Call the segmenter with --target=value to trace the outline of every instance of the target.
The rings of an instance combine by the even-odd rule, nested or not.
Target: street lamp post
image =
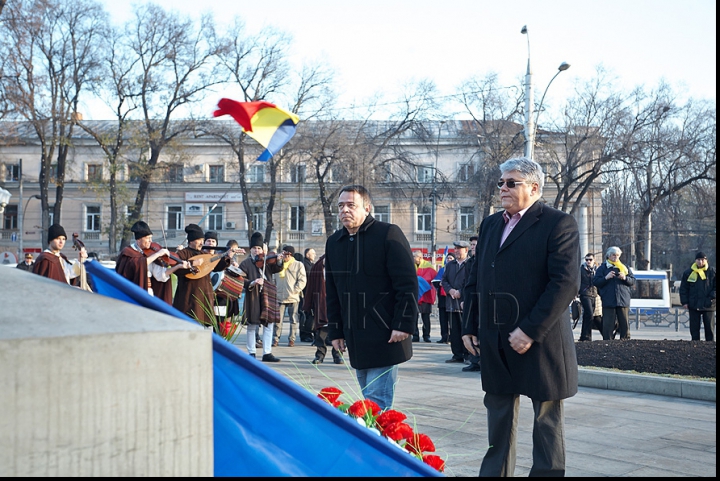
[[[445,121],[440,121],[438,128],[438,133],[436,142],[435,163],[433,173],[431,201],[431,240],[430,244],[431,260],[433,267],[435,266],[436,246],[436,220],[437,198],[437,172],[438,168],[439,146],[440,136],[442,127]]]
[[[5,207],[8,203],[11,197],[11,193],[8,191],[1,187],[0,188],[0,214],[4,213]]]
[[[38,199],[42,198],[36,194],[34,194],[28,198],[22,211],[21,216],[18,223],[19,231],[18,239],[19,243],[19,258],[23,258],[24,254],[23,250],[24,250],[23,242],[24,234],[24,222],[26,210],[31,199]]]
[[[525,136],[524,155],[526,157],[532,159],[534,155],[534,148],[538,119],[545,97],[550,86],[556,77],[562,72],[570,68],[570,63],[562,62],[558,68],[558,70],[552,78],[546,87],[535,115],[534,124],[533,121],[533,106],[532,75],[530,53],[529,33],[526,25],[521,28],[521,34],[526,35],[527,39],[528,59],[525,80],[525,123],[524,132]]]

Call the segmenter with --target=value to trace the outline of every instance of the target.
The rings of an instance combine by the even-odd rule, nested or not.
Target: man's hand
[[[394,330],[393,330],[391,334],[391,337],[388,343],[400,342],[404,340],[410,336],[410,334],[402,331]]]
[[[83,247],[79,250],[78,254],[78,258],[81,262],[85,262],[87,260],[88,256],[86,249]]]
[[[346,347],[345,340],[343,339],[334,339],[333,341],[332,339],[332,344],[333,348],[342,353],[346,353]]]
[[[518,327],[510,333],[509,340],[510,345],[514,350],[520,354],[526,353],[530,348],[534,341],[528,336]]]
[[[477,341],[477,337],[474,335],[464,335],[462,337],[463,343],[465,347],[471,354],[475,355],[479,355],[479,347]]]

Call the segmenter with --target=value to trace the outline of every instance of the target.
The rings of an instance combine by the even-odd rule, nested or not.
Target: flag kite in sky
[[[262,161],[268,161],[294,136],[299,119],[297,115],[282,109],[271,103],[265,101],[241,102],[223,98],[218,102],[218,109],[213,112],[214,117],[229,115],[242,127],[244,132],[263,146],[266,150],[256,159]]]

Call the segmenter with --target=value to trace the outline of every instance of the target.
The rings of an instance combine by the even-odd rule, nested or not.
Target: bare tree
[[[286,53],[290,45],[290,37],[274,29],[265,29],[256,36],[250,36],[245,30],[244,23],[236,17],[228,30],[218,41],[218,48],[223,50],[224,54],[220,59],[220,64],[228,74],[230,85],[239,88],[243,98],[234,100],[246,102],[261,100],[271,101],[272,97],[280,94],[283,88],[288,85],[288,76],[289,70]],[[250,192],[247,183],[246,134],[234,125],[216,123],[205,125],[198,133],[202,135],[211,135],[225,143],[232,149],[238,165],[238,181],[242,196],[243,205],[248,226],[248,242],[254,229]],[[266,211],[265,239],[270,239],[274,228],[273,214],[277,189],[277,174],[283,155],[277,155],[267,161],[270,179],[268,198],[263,200]]]
[[[481,219],[489,215],[496,198],[495,184],[499,176],[499,165],[522,150],[524,140],[522,123],[523,107],[520,89],[509,89],[500,87],[496,73],[491,73],[482,78],[472,78],[464,82],[459,89],[458,96],[463,107],[472,117],[472,121],[461,121],[458,133],[459,138],[470,145],[477,145],[477,150],[471,161],[475,168],[473,173],[468,179],[468,184],[457,186],[466,193],[468,189],[474,189],[478,198]]]
[[[10,4],[2,25],[0,56],[5,57],[2,90],[15,115],[28,121],[40,146],[41,166],[39,181],[42,211],[43,244],[47,243],[47,229],[49,225],[49,185],[52,180],[56,183],[54,214],[55,222],[61,222],[64,181],[68,149],[72,147],[73,125],[77,117],[77,109],[81,94],[88,84],[96,80],[97,60],[97,37],[102,36],[106,28],[106,15],[97,3],[87,0],[19,0]],[[57,162],[57,169],[51,169],[54,158]]]
[[[223,52],[217,41],[214,24],[210,16],[204,15],[197,25],[188,19],[169,12],[154,4],[145,4],[134,8],[135,18],[125,26],[125,48],[139,59],[127,78],[134,80],[129,90],[136,94],[144,127],[143,132],[149,151],[146,169],[142,173],[134,203],[130,210],[129,225],[140,218],[146,196],[163,149],[180,135],[191,132],[195,129],[191,107],[202,99],[211,88],[224,80],[214,67],[219,55]],[[126,225],[122,236],[124,243],[130,240],[130,231]],[[182,114],[186,120],[178,119]]]

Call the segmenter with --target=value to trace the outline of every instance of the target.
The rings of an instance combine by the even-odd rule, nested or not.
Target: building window
[[[53,162],[50,166],[50,171],[49,176],[50,174],[50,180],[55,181],[57,180],[58,176],[58,164]]]
[[[18,205],[7,205],[5,208],[4,214],[3,229],[8,230],[17,229],[18,225]]]
[[[470,206],[460,207],[460,231],[467,231],[473,229],[475,226],[475,218],[474,207]]]
[[[291,167],[290,177],[291,182],[297,184],[306,182],[306,164],[296,164]]]
[[[264,166],[260,165],[253,165],[248,168],[247,174],[247,178],[248,182],[255,183],[261,183],[265,182],[265,175]]]
[[[216,231],[223,230],[224,225],[223,222],[223,210],[224,210],[222,206],[217,206],[210,211],[207,219],[208,225],[208,230],[212,231]]]
[[[90,232],[100,232],[101,228],[101,206],[86,206],[86,225],[85,231]]]
[[[210,165],[209,168],[209,183],[220,183],[224,182],[224,165]]]
[[[431,210],[429,206],[425,206],[417,210],[417,232],[422,233],[430,233],[432,229],[432,217]]]
[[[168,230],[183,230],[184,226],[183,219],[183,206],[179,205],[171,205],[167,207],[167,220],[166,224]]]
[[[100,182],[102,179],[102,164],[86,164],[86,176],[87,182]]]
[[[54,220],[54,204],[48,206],[49,224],[49,225],[53,225],[55,223]]]
[[[19,164],[5,164],[5,182],[15,182],[19,181],[20,171],[19,173],[20,168]]]
[[[392,166],[389,162],[380,166],[378,170],[378,182],[385,183],[393,181]]]
[[[387,205],[380,206],[374,206],[373,216],[376,220],[384,222],[390,222],[390,207]]]
[[[184,182],[184,168],[182,164],[171,164],[167,166],[166,170],[165,181],[172,183],[180,183]]]
[[[460,164],[458,170],[457,180],[460,182],[468,182],[473,178],[474,174],[474,164],[467,162],[469,163]]]
[[[266,224],[266,214],[263,206],[256,206],[252,208],[252,229],[256,231],[264,231]]]
[[[433,183],[433,168],[428,166],[417,166],[417,182],[422,183]]]
[[[290,211],[290,223],[289,230],[294,231],[305,231],[305,206],[291,206]]]
[[[129,163],[128,166],[128,174],[130,183],[140,183],[142,179],[142,167],[136,163]]]

